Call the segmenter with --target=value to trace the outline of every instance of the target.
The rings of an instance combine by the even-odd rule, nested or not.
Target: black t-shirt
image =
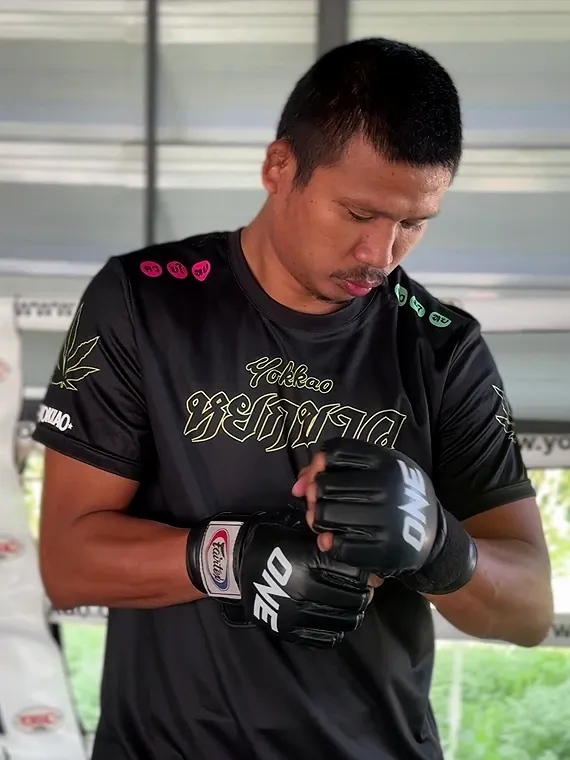
[[[533,494],[518,448],[502,383],[477,322],[470,315],[439,302],[398,267],[390,276],[388,286],[328,316],[297,313],[273,301],[256,282],[244,258],[238,232],[205,235],[112,258],[88,285],[71,327],[39,415],[34,439],[73,458],[141,482],[129,513],[185,528],[222,511],[245,512],[284,506],[300,468],[309,462],[323,440],[342,434],[402,450],[430,473],[442,504],[460,519]],[[316,651],[273,639],[254,626],[231,626],[222,614],[222,604],[210,599],[155,610],[110,610],[100,718],[93,760],[439,760],[442,755],[428,696],[435,648],[429,603],[394,580],[377,589],[363,625],[332,651]]]

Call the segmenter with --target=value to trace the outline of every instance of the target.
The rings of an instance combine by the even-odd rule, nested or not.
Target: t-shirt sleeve
[[[469,328],[465,338],[456,350],[447,376],[434,443],[434,458],[433,479],[436,492],[443,506],[461,520],[496,507],[535,495],[523,461],[518,441],[515,434],[513,418],[502,380],[488,346],[481,334],[479,325],[476,323]]]
[[[63,454],[99,468],[130,479],[139,480],[151,451],[152,441],[143,388],[141,369],[136,344],[127,286],[120,261],[112,257],[92,280],[84,292],[65,338],[43,402],[39,407],[37,424],[33,436],[36,441]]]

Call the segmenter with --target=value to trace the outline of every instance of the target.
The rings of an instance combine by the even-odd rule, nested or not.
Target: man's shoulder
[[[480,325],[476,318],[453,303],[440,300],[416,280],[410,277],[402,268],[398,268],[390,277],[390,285],[398,305],[398,323],[404,336],[411,335],[426,342],[435,349],[447,350],[452,353],[458,345],[470,336],[480,332]]]
[[[164,277],[178,279],[188,278],[200,282],[204,281],[212,269],[229,266],[228,249],[230,233],[221,231],[198,234],[184,239],[169,241],[145,247],[113,257],[129,280],[147,279],[152,280]]]

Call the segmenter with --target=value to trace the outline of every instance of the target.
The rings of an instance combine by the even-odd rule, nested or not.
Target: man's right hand
[[[268,632],[287,640],[324,648],[332,647],[343,639],[345,633],[355,629],[361,624],[371,594],[367,573],[334,560],[319,550],[315,535],[307,526],[304,511],[292,508],[273,513],[267,512],[244,516],[224,514],[193,528],[188,539],[187,566],[190,579],[197,589],[223,602],[241,601],[247,618]]]

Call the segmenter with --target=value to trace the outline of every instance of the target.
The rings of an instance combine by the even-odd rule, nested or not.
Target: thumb
[[[296,497],[301,498],[305,496],[308,483],[308,467],[304,467],[299,473],[297,480],[294,485],[292,489],[292,494]]]

